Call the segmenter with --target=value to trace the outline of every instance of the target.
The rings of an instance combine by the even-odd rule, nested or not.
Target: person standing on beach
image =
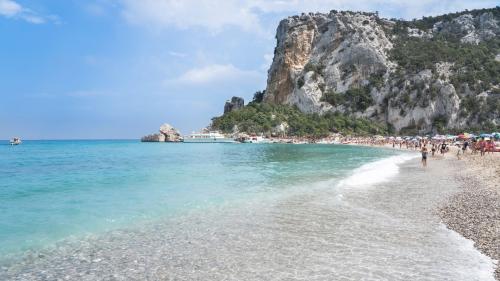
[[[424,168],[427,166],[427,157],[428,151],[426,146],[423,146],[421,150],[422,158],[422,160],[421,161]]]
[[[448,151],[448,147],[446,146],[448,146],[444,141],[441,146],[441,153],[444,157],[444,154]]]
[[[436,149],[436,144],[434,143],[432,143],[431,151],[432,153],[432,157],[434,157]]]
[[[484,139],[482,139],[482,141],[481,139],[479,143],[480,149],[480,155],[483,156],[485,155],[485,148],[486,144]]]

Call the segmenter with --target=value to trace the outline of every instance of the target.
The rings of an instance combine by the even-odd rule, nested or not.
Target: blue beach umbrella
[[[490,138],[493,136],[490,134],[483,133],[479,135],[481,136],[479,137],[486,138]]]

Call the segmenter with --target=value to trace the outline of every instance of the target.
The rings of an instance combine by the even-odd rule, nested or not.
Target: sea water
[[[239,198],[251,197],[260,193],[271,193],[332,178],[342,178],[347,172],[367,162],[396,154],[392,151],[376,149],[360,149],[355,147],[316,145],[278,145],[141,143],[136,141],[26,141],[20,146],[0,145],[0,254],[8,253],[46,245],[68,236],[108,230],[204,207],[213,204],[219,204]]]
[[[405,180],[397,177],[404,162],[415,158],[415,154],[383,149],[336,145],[140,143],[136,141],[27,141],[19,146],[0,145],[0,266],[0,275],[10,279],[54,279],[64,277],[94,280],[143,278],[181,280],[248,280],[293,279],[323,280],[334,277],[355,280],[362,278],[401,280],[414,277],[419,280],[430,280],[448,277],[452,280],[490,280],[493,265],[491,261],[474,250],[471,243],[445,228],[425,206],[443,196],[444,188],[436,194],[414,186],[405,186]],[[423,175],[420,170],[409,175]],[[406,196],[415,191],[415,197]]]

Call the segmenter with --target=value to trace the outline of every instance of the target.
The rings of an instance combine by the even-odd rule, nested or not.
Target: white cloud
[[[174,27],[181,28],[200,27],[205,28],[213,32],[217,32],[228,26],[235,26],[247,31],[253,31],[262,32],[262,15],[274,13],[291,15],[303,12],[326,12],[332,10],[379,11],[385,17],[419,18],[423,16],[434,15],[468,9],[491,7],[498,5],[498,0],[421,0],[417,1],[399,0],[281,0],[226,0],[222,1],[206,0],[121,0],[123,7],[123,14],[130,23],[146,25],[157,28]],[[274,30],[275,26],[267,27]]]
[[[178,52],[174,51],[170,51],[168,54],[173,57],[182,58],[184,58],[188,56],[186,53]]]
[[[0,0],[0,15],[9,18],[17,19],[21,19],[27,22],[35,24],[42,24],[49,21],[56,23],[60,23],[59,18],[54,15],[43,16],[30,9],[26,8],[22,6],[18,3],[12,0]]]
[[[243,70],[238,68],[231,64],[214,64],[196,68],[190,69],[175,79],[167,80],[167,84],[207,84],[219,82],[235,82],[239,81],[246,80],[254,81],[259,79],[264,75],[256,71],[248,70]]]
[[[22,12],[23,9],[22,6],[15,2],[10,0],[0,0],[0,15],[2,15],[8,17],[12,17]]]
[[[219,31],[226,26],[235,26],[240,27],[246,30],[250,30],[259,28],[259,18],[250,7],[244,4],[245,1],[231,0],[220,1],[206,0],[143,0],[139,1],[133,0],[122,0],[124,7],[123,13],[126,19],[132,23],[148,25],[155,27],[163,27],[174,26],[180,28],[199,27],[203,27],[215,32]]]
[[[264,54],[263,59],[264,59],[264,63],[261,65],[261,69],[265,71],[267,71],[270,67],[273,61],[274,55],[275,54],[269,53],[268,54]]]
[[[85,11],[89,14],[93,16],[99,17],[105,15],[106,13],[106,12],[105,8],[101,5],[97,3],[85,3],[87,4],[83,7]]]

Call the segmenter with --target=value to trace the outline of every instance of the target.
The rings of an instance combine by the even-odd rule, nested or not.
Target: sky
[[[17,136],[28,139],[136,139],[146,134],[156,132],[162,123],[169,123],[186,134],[207,126],[212,117],[222,114],[224,102],[234,96],[242,96],[248,103],[256,91],[265,89],[267,74],[276,42],[274,37],[276,28],[281,19],[304,12],[326,12],[334,10],[378,11],[382,17],[411,19],[476,8],[488,8],[500,5],[500,0],[292,0],[60,0],[0,0],[0,140]]]

